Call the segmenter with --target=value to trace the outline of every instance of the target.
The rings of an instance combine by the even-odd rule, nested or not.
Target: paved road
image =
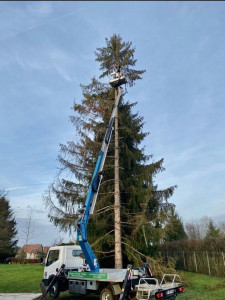
[[[36,298],[41,296],[41,294],[39,293],[7,293],[3,294],[0,294],[0,300],[32,300]]]

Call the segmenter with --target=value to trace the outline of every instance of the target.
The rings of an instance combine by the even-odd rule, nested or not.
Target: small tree
[[[17,256],[18,260],[19,263],[23,263],[24,265],[26,258],[27,254],[25,250],[23,249],[19,249],[18,254]]]
[[[164,229],[164,241],[166,242],[170,242],[187,238],[187,235],[184,229],[183,223],[177,212],[175,212],[175,208],[173,207],[172,206]]]
[[[33,225],[33,213],[31,207],[28,211],[26,221],[25,219],[25,223],[22,229],[21,228],[22,235],[22,239],[26,240],[25,241],[25,245],[26,245],[28,244],[29,240],[33,238],[34,237],[34,233],[35,231]],[[23,261],[23,265],[25,263],[26,257],[24,257]],[[25,247],[25,253],[26,251],[26,246]]]
[[[15,218],[13,217],[13,213],[9,203],[9,200],[7,195],[4,191],[0,191],[0,262],[2,262],[9,256],[15,256],[17,247],[16,246],[18,241],[16,238],[17,233],[16,224]]]
[[[210,238],[212,237],[216,238],[220,236],[221,232],[220,234],[220,229],[215,226],[213,221],[211,218],[209,221],[208,228],[206,232],[206,238]]]
[[[33,224],[33,212],[31,208],[30,207],[27,213],[27,217],[23,226],[21,230],[22,236],[21,238],[25,241],[25,244],[28,244],[29,240],[30,240],[35,237],[34,236],[35,230]]]

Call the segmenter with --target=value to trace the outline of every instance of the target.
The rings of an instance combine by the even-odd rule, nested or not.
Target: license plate
[[[174,293],[174,289],[170,290],[168,290],[167,293],[169,295]]]

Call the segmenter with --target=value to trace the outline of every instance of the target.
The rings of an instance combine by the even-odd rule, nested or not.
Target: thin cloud
[[[27,186],[18,186],[14,187],[6,188],[6,191],[13,191],[26,189],[30,188]]]
[[[31,27],[26,29],[10,35],[6,36],[2,38],[0,38],[0,41],[14,37],[20,35],[20,34],[28,32],[41,27],[54,22],[64,18],[70,16],[74,15],[87,10],[93,7],[91,6],[87,7],[85,7],[72,12],[55,18],[49,20],[44,22]]]

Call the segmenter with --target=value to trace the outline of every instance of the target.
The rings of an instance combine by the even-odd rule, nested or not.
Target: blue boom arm
[[[102,177],[102,172],[108,148],[110,142],[113,129],[113,124],[121,94],[122,87],[121,89],[120,85],[117,89],[117,95],[115,103],[107,129],[98,158],[89,189],[88,192],[84,208],[85,209],[81,219],[77,223],[77,238],[80,246],[83,252],[87,262],[90,268],[91,272],[99,272],[100,267],[96,257],[87,239],[87,228],[90,214],[93,214],[97,198],[98,192]]]

